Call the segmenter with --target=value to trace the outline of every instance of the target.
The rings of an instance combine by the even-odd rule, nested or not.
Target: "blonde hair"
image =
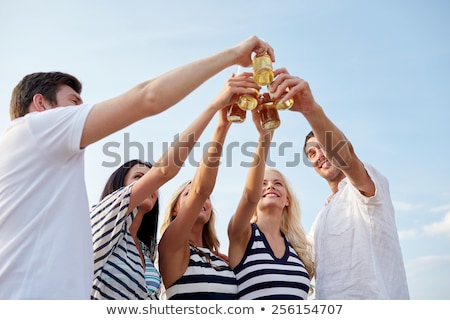
[[[271,171],[280,175],[284,181],[288,199],[289,199],[289,206],[286,206],[283,210],[281,225],[280,230],[287,238],[303,263],[311,279],[315,276],[315,269],[313,259],[312,246],[307,239],[306,234],[301,223],[301,211],[299,202],[289,182],[283,174],[278,170],[270,167],[266,168],[266,172]],[[257,212],[255,212],[250,222],[257,222]]]
[[[204,225],[202,235],[203,246],[207,248],[214,253],[218,255],[220,244],[215,228],[216,212],[212,205],[211,207],[211,215],[209,221]],[[173,215],[174,209],[183,191],[192,181],[188,181],[179,186],[178,188],[172,195],[165,210],[164,218],[160,229],[160,233],[162,236],[169,225],[175,218]]]

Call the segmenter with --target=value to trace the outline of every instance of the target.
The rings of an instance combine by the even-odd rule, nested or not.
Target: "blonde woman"
[[[310,288],[310,281],[314,275],[314,266],[312,258],[312,250],[301,224],[300,207],[297,199],[287,180],[281,172],[272,168],[265,168],[265,162],[273,133],[266,132],[260,127],[257,112],[253,111],[253,118],[259,132],[258,146],[255,153],[253,164],[249,170],[242,196],[235,213],[230,220],[228,228],[229,244],[229,263],[236,275],[238,286],[238,298],[244,300],[264,299],[269,300],[280,300],[307,299]]]
[[[222,91],[213,103],[224,107],[219,114],[219,119],[211,142],[205,153],[192,181],[181,186],[174,195],[169,204],[161,231],[162,236],[158,247],[159,251],[159,266],[168,299],[210,300],[236,299],[237,288],[235,276],[224,257],[219,252],[219,242],[215,229],[215,214],[211,203],[210,196],[215,185],[223,144],[230,125],[226,116],[227,106],[234,102],[240,94],[252,92],[251,87],[259,88],[253,81],[243,74],[230,78]]]

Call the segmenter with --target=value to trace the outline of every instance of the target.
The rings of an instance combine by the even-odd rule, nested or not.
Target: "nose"
[[[318,148],[317,155],[317,159],[319,160],[325,158],[325,155],[322,149],[323,148]]]
[[[268,183],[267,181],[266,189],[274,189],[274,184],[273,183],[269,181]]]
[[[323,148],[318,147],[316,148],[315,148],[313,156],[309,159],[311,163],[315,166],[317,166],[319,162],[324,160],[326,158],[324,153],[322,149]]]

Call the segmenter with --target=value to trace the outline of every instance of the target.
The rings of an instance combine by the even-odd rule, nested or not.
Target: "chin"
[[[145,202],[141,203],[139,207],[143,210],[145,210],[147,212],[153,209],[154,205],[154,203],[143,201]]]

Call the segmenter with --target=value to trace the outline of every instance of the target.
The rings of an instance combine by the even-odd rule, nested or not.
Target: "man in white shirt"
[[[81,96],[81,83],[73,76],[59,72],[35,73],[25,76],[13,90],[10,109],[12,122],[0,137],[0,209],[0,299],[89,299],[93,280],[93,252],[88,200],[84,178],[84,149],[89,145],[141,119],[158,114],[174,105],[212,76],[232,65],[250,66],[253,52],[258,56],[268,53],[274,61],[273,49],[265,42],[254,36],[233,47],[177,68],[160,76],[140,84],[128,91],[109,100],[92,105],[83,103]]]
[[[288,92],[283,99],[294,98],[295,103],[291,110],[302,113],[312,129],[305,139],[304,152],[317,173],[328,182],[331,193],[312,226],[310,234],[314,246],[316,273],[315,288],[316,298],[337,300],[350,299],[409,299],[409,293],[401,250],[395,220],[395,214],[390,195],[388,180],[370,165],[361,161],[355,153],[351,144],[326,115],[321,107],[314,99],[308,83],[304,80],[290,75],[286,69],[275,70],[276,78],[271,86],[274,91],[274,99],[284,94],[289,87]]]

